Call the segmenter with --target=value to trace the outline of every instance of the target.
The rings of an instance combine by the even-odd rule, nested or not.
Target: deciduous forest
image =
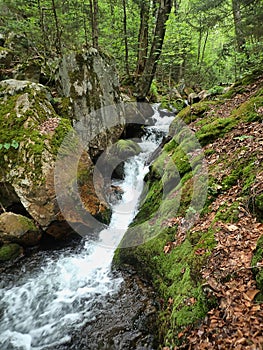
[[[246,73],[260,66],[262,59],[262,37],[263,3],[259,0],[223,0],[189,1],[155,0],[151,1],[139,0],[125,0],[119,1],[103,0],[63,0],[53,0],[21,1],[17,0],[5,1],[1,0],[0,5],[1,14],[0,29],[2,33],[12,32],[23,37],[21,44],[27,47],[27,60],[39,60],[52,74],[51,60],[73,49],[92,46],[101,50],[114,58],[123,84],[135,85],[135,94],[140,98],[144,98],[151,89],[172,87],[175,83],[193,87],[210,88],[214,86],[230,84]]]

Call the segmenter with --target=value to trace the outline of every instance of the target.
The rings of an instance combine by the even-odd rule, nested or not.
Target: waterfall
[[[112,217],[110,225],[100,233],[98,240],[86,239],[85,243],[79,251],[74,252],[70,249],[65,249],[61,251],[41,253],[41,264],[31,264],[29,259],[25,263],[22,270],[11,285],[2,281],[0,293],[0,350],[12,350],[51,349],[70,340],[72,332],[82,327],[88,320],[92,321],[94,317],[94,309],[99,302],[102,306],[105,298],[116,294],[122,282],[122,277],[111,275],[111,263],[114,251],[137,211],[139,198],[143,187],[143,179],[148,170],[145,164],[149,155],[160,143],[163,135],[167,133],[172,117],[160,117],[155,106],[155,113],[153,117],[155,125],[148,127],[145,135],[140,142],[143,152],[125,162],[125,179],[119,184],[124,192],[122,199],[112,206]]]

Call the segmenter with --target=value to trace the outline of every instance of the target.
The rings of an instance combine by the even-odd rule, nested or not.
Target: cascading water
[[[125,178],[120,185],[124,193],[121,200],[112,207],[113,213],[110,225],[100,233],[98,241],[87,239],[83,248],[77,252],[67,249],[57,252],[41,252],[41,267],[28,259],[24,264],[16,279],[12,278],[12,283],[1,282],[0,299],[0,350],[6,350],[57,349],[65,344],[70,342],[72,334],[88,323],[96,322],[96,314],[107,306],[107,300],[115,295],[118,291],[122,282],[122,277],[111,275],[111,263],[114,251],[136,213],[138,201],[143,185],[143,179],[148,170],[145,162],[151,153],[160,143],[163,135],[167,133],[172,117],[165,117],[161,118],[156,109],[153,117],[155,125],[147,128],[147,132],[140,144],[143,152],[125,162]],[[112,349],[121,349],[120,345],[109,347]],[[79,349],[84,347],[74,347]]]

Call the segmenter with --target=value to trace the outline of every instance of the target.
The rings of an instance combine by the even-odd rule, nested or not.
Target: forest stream
[[[144,165],[149,156],[158,146],[167,132],[173,117],[161,117],[154,105],[155,113],[153,117],[154,125],[146,127],[146,133],[139,142],[143,152],[136,156],[127,160],[124,167],[125,175],[124,180],[112,183],[119,186],[123,191],[122,198],[111,207],[113,213],[110,225],[100,233],[97,238],[85,237],[78,247],[68,247],[58,250],[50,250],[38,252],[20,262],[10,270],[2,274],[0,296],[0,350],[70,349],[154,349],[156,341],[154,333],[155,312],[154,293],[149,286],[138,280],[132,271],[127,272],[127,277],[111,270],[111,264],[114,251],[135,215],[138,209],[138,204],[148,166]]]

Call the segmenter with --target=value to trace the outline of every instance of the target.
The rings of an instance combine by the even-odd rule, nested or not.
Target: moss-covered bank
[[[240,88],[240,84],[236,84],[226,96],[220,96],[220,100],[204,101],[182,110],[170,127],[171,140],[151,166],[139,212],[130,226],[114,256],[114,267],[121,268],[130,265],[134,266],[139,274],[150,280],[157,291],[159,306],[159,339],[160,347],[165,346],[171,348],[182,343],[185,330],[199,323],[206,315],[209,309],[217,305],[217,298],[207,294],[202,271],[212,253],[217,242],[215,238],[222,224],[232,225],[240,219],[242,210],[250,210],[258,220],[262,220],[262,189],[259,184],[263,171],[261,134],[263,115],[262,77],[254,78],[254,83]],[[258,286],[262,289],[262,275],[257,274]],[[262,253],[260,242],[256,255]]]

